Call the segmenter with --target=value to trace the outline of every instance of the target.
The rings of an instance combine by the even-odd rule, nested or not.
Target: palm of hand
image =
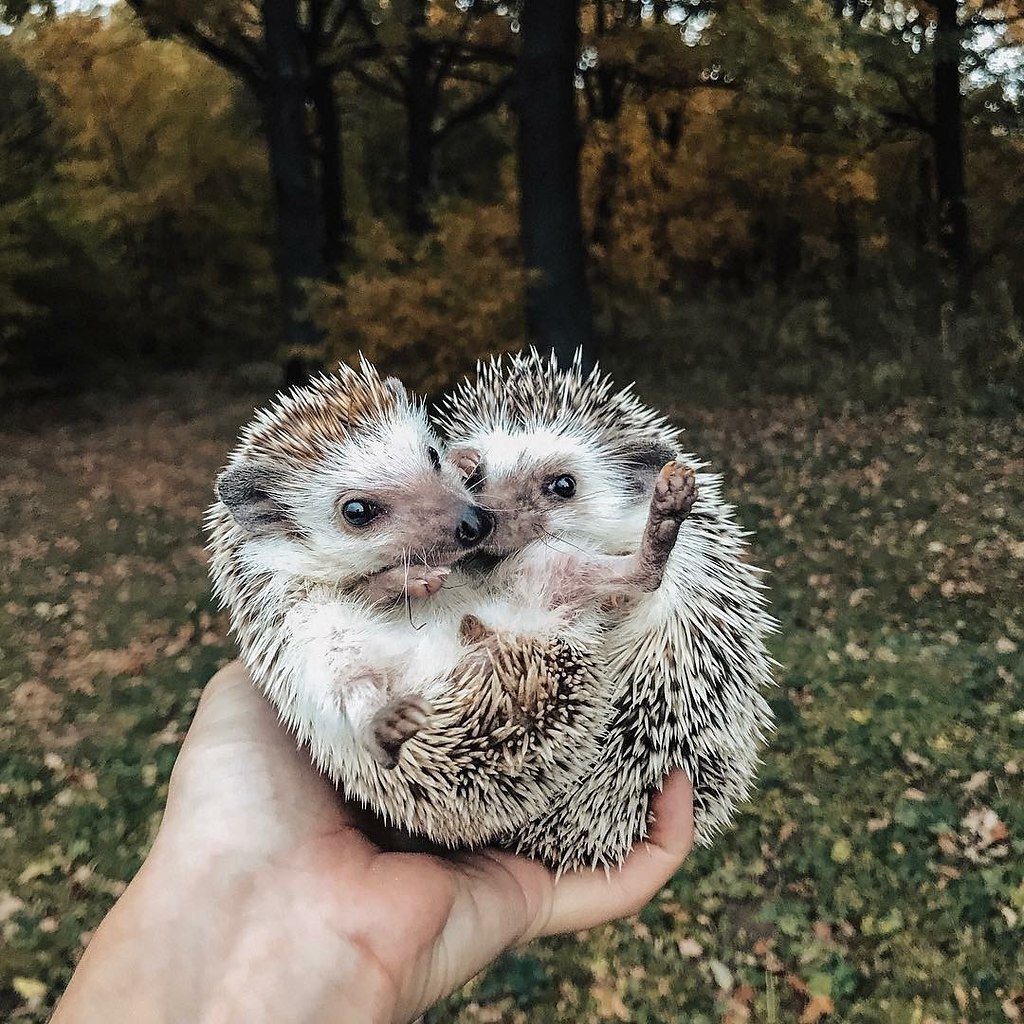
[[[202,919],[208,955],[223,961],[224,985],[234,1003],[251,997],[262,1010],[295,996],[289,977],[306,992],[321,991],[306,1017],[277,1019],[332,1020],[350,998],[354,975],[374,992],[373,1004],[388,1007],[379,1019],[407,1021],[470,978],[508,946],[539,935],[576,930],[637,911],[664,884],[688,852],[692,838],[692,802],[689,784],[681,775],[670,778],[657,802],[658,818],[650,842],[640,845],[619,872],[579,872],[559,878],[535,862],[494,851],[446,858],[423,854],[382,852],[359,828],[358,816],[315,771],[237,663],[218,673],[207,689],[172,776],[165,817],[151,857],[142,871],[158,874],[165,889],[169,875],[203,876],[207,911]]]

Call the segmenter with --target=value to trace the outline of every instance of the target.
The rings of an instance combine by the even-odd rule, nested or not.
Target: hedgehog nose
[[[475,506],[467,506],[460,521],[455,529],[455,538],[459,545],[465,548],[471,548],[477,545],[490,534],[494,526],[494,520],[490,513]]]

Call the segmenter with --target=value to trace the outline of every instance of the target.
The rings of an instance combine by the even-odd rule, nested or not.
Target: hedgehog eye
[[[441,461],[439,453],[435,447],[428,447],[427,451],[432,466],[435,472],[440,472],[441,468]]]
[[[574,477],[568,474],[562,474],[549,481],[545,486],[546,492],[559,498],[564,499],[572,498],[576,492],[576,482]]]
[[[382,508],[373,502],[361,499],[351,499],[344,503],[341,510],[343,518],[351,525],[358,527],[363,527],[367,525],[380,515]]]

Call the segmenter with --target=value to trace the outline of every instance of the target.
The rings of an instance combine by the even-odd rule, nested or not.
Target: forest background
[[[1021,11],[1009,0],[942,0],[934,5],[865,0],[517,3],[348,0],[134,0],[82,14],[57,5],[5,0],[0,15],[11,30],[0,37],[0,347],[4,393],[22,395],[131,379],[164,369],[211,371],[254,363],[288,365],[292,376],[360,351],[433,394],[485,355],[534,341],[568,354],[578,345],[619,373],[659,387],[669,378],[712,403],[757,394],[814,394],[884,403],[922,394],[1004,408],[1020,403],[1024,345],[1024,144]]]

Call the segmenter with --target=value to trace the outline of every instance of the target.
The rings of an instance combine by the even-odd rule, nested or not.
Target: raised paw
[[[409,571],[405,589],[407,596],[414,598],[425,598],[439,591],[450,574],[450,569],[441,567],[437,568],[423,567],[411,567]]]
[[[651,520],[659,524],[659,533],[669,533],[676,528],[690,512],[698,496],[695,470],[672,460],[663,467],[655,484],[651,507]]]
[[[409,697],[394,700],[381,710],[374,719],[371,726],[371,752],[379,764],[388,769],[396,767],[402,746],[411,738],[416,735],[428,720],[431,709],[429,704],[421,697]]]
[[[451,451],[448,456],[462,476],[465,481],[469,481],[476,474],[481,462],[481,454],[474,448],[459,448]]]
[[[641,568],[637,578],[641,591],[651,592],[660,586],[668,559],[679,535],[681,525],[697,498],[695,471],[672,460],[664,466],[656,482],[647,525],[639,555]]]

